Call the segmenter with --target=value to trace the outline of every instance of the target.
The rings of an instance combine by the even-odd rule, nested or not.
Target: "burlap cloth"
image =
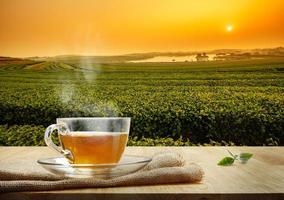
[[[33,173],[22,173],[0,170],[0,192],[36,191],[59,190],[77,188],[97,188],[112,187],[127,186],[150,185],[164,184],[183,183],[193,183],[201,181],[203,174],[201,167],[196,164],[190,163],[186,163],[182,156],[176,153],[170,153],[161,153],[154,155],[152,161],[142,169],[137,172],[123,176],[110,179],[82,178],[67,178],[51,174],[47,172]]]

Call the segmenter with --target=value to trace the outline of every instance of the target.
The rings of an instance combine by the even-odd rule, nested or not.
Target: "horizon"
[[[123,55],[135,52],[143,53],[154,52],[200,51],[218,49],[239,49],[268,48],[284,45],[284,15],[283,11],[284,1],[278,0],[234,0],[229,2],[225,0],[206,0],[199,2],[192,0],[181,0],[177,3],[167,0],[156,0],[150,1],[134,0],[130,1],[124,0],[117,2],[113,0],[100,1],[84,0],[80,1],[56,0],[39,1],[35,0],[0,0],[0,27],[6,27],[0,30],[0,55],[16,57],[22,57],[68,55]]]
[[[207,53],[211,51],[217,51],[221,50],[228,51],[237,50],[244,51],[261,50],[270,49],[283,48],[284,50],[284,45],[280,45],[271,47],[260,48],[262,47],[254,48],[226,48],[216,49],[196,50],[174,51],[157,51],[137,52],[132,52],[125,54],[101,54],[103,55],[95,54],[66,54],[50,55],[36,56],[38,55],[26,56],[22,56],[24,57],[5,55],[0,55],[0,57],[22,58],[24,59],[26,58],[47,57],[72,56],[93,57],[91,56],[98,57],[103,57],[122,56],[127,56],[143,54],[155,54],[153,53],[161,54],[172,53],[170,54],[187,53]]]

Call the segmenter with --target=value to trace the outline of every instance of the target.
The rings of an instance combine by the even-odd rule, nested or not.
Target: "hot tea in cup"
[[[127,143],[130,125],[130,118],[57,118],[57,123],[48,127],[45,133],[45,140],[46,144],[66,156],[72,164],[107,164],[119,162]],[[61,146],[56,146],[51,139],[51,135],[54,130],[58,130],[58,133]]]

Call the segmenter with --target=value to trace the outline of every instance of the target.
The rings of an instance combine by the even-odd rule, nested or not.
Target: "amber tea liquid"
[[[73,164],[96,164],[117,163],[120,159],[124,151],[128,138],[128,134],[124,133],[112,132],[111,133],[107,132],[72,132],[67,135],[59,134],[63,149],[67,149],[72,152],[73,158]]]

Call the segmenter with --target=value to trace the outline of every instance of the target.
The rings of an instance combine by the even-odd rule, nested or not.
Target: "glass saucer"
[[[137,171],[149,163],[152,159],[148,157],[132,155],[123,155],[119,163],[115,164],[70,164],[65,157],[57,157],[51,158],[41,159],[37,161],[40,165],[48,171],[61,176],[77,178],[87,178],[94,177],[103,179],[107,179],[116,177],[132,173]]]

